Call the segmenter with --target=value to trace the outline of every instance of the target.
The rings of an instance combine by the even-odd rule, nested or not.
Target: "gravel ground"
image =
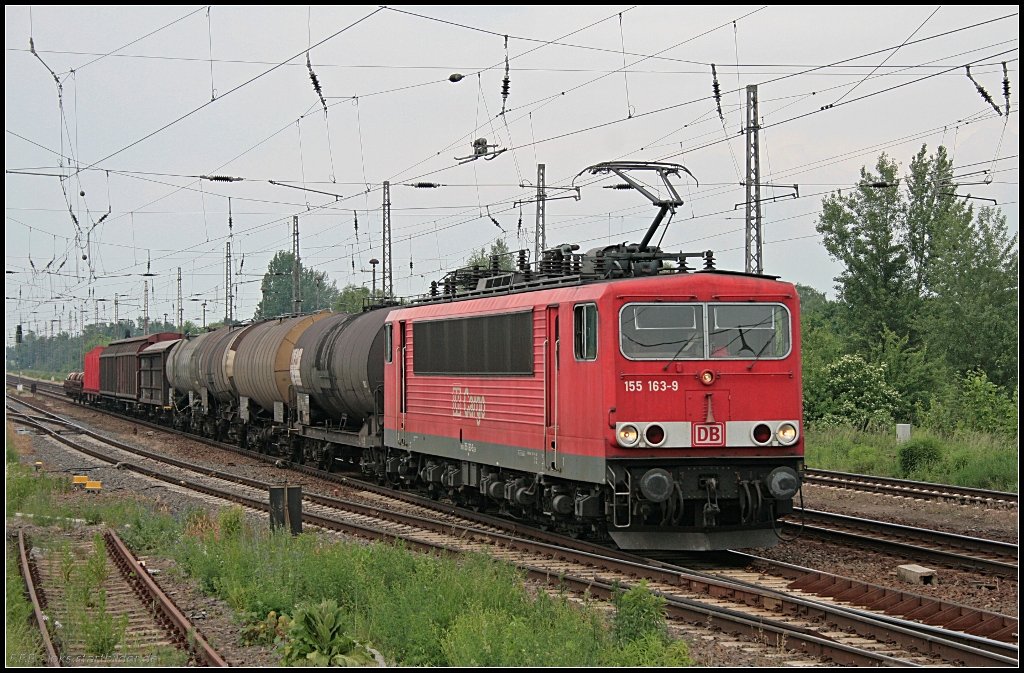
[[[810,485],[805,485],[804,490],[804,507],[810,509],[880,520],[914,527],[934,529],[964,535],[1014,543],[1018,543],[1019,511],[1015,508],[987,508],[980,505],[965,505],[890,496],[875,496],[847,489]]]
[[[769,549],[748,551],[752,553],[865,581],[1016,616],[1019,590],[1015,579],[993,578],[975,573],[940,570],[936,587],[903,584],[896,578],[896,567],[909,560],[863,550],[851,554],[850,547],[807,539],[801,539]],[[1018,510],[990,510],[980,507],[886,497],[824,487],[807,486],[804,493],[805,507],[1014,542],[1018,539]],[[118,498],[126,495],[153,503],[168,512],[198,507],[217,509],[219,505],[158,482],[106,466],[94,459],[77,454],[51,440],[38,438],[26,447],[27,435],[20,435],[17,444],[25,461],[43,460],[46,472],[84,471],[105,483],[103,496],[76,495],[72,497]],[[144,447],[191,459],[203,458],[218,469],[235,469],[259,480],[296,482],[328,494],[338,485],[291,473],[237,455],[145,429],[131,430],[131,424],[84,408],[36,397],[31,401],[76,418],[94,429],[111,434],[131,435],[127,440]],[[148,559],[149,566],[161,569],[160,582],[189,615],[196,615],[200,629],[233,665],[272,666],[276,660],[269,649],[239,646],[238,627],[226,605],[203,595],[166,560]],[[689,641],[694,659],[700,667],[771,666],[793,659],[773,648],[739,641],[707,629],[683,626],[677,633]]]
[[[95,502],[133,500],[149,505],[159,511],[177,513],[203,508],[214,514],[222,507],[219,501],[190,494],[179,488],[139,475],[117,469],[91,457],[82,455],[47,437],[15,433],[15,445],[24,463],[43,462],[43,471],[52,475],[66,477],[71,474],[86,474],[103,482],[103,493],[94,495],[74,490],[59,497],[66,502],[87,501]],[[173,562],[143,556],[150,568],[161,570],[156,579],[161,587],[193,621],[203,635],[232,666],[275,666],[278,660],[269,648],[245,646],[238,642],[239,625],[234,621],[231,608],[219,600],[203,595],[194,582],[173,569]],[[12,526],[11,512],[8,512],[8,527]],[[23,519],[19,525],[30,525]]]
[[[932,567],[926,562],[863,549],[851,554],[850,546],[810,539],[798,539],[769,549],[749,550],[754,554],[855,579],[1017,617],[1019,603],[1018,582],[1016,578],[995,577],[981,573],[937,568],[937,582],[935,586],[910,585],[897,578],[897,566],[909,563]],[[1019,523],[1018,510],[988,509],[975,505],[966,505],[881,496],[835,488],[806,486],[804,503],[807,508],[882,520],[895,523],[1017,543]]]

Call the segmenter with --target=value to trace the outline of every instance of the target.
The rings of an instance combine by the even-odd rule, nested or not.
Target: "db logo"
[[[723,423],[707,423],[705,424],[694,424],[692,427],[692,446],[725,446],[725,429]]]

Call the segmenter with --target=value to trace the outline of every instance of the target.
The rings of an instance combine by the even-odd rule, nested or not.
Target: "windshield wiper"
[[[773,338],[765,341],[764,345],[760,348],[747,368],[748,371],[751,371],[754,365],[758,360],[765,350],[769,344],[771,344],[774,339]]]
[[[738,337],[740,341],[741,346],[738,351],[737,355],[741,354],[745,351],[754,352],[752,348],[748,345],[745,339],[743,329],[738,327],[737,329],[738,333]]]
[[[670,365],[691,342],[696,338],[697,334],[695,333],[689,337],[666,364],[663,369],[663,371],[667,371]]]

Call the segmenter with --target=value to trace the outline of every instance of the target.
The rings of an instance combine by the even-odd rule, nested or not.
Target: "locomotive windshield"
[[[789,313],[785,306],[777,304],[728,304],[668,303],[646,304],[635,303],[624,306],[620,313],[620,348],[625,357],[636,360],[755,359],[774,359],[786,357],[790,353],[791,341]]]

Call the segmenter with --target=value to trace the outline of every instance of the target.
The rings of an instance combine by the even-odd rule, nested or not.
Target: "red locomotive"
[[[470,504],[495,504],[521,517],[557,524],[582,535],[606,532],[621,548],[709,549],[774,545],[774,518],[791,510],[802,467],[801,388],[797,295],[794,286],[771,278],[707,271],[624,279],[398,309],[389,314],[384,338],[390,342],[385,360],[384,447],[372,470],[449,492]]]

